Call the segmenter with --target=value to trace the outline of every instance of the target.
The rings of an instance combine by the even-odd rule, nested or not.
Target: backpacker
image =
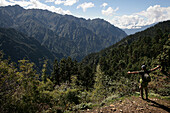
[[[144,76],[144,82],[150,82],[151,80],[151,78],[149,74],[147,73],[145,73]]]

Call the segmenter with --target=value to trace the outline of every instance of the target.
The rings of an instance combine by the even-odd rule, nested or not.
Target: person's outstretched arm
[[[139,74],[139,71],[134,71],[132,72],[128,71],[128,74]]]
[[[157,67],[150,69],[150,71],[154,71],[158,69],[159,67],[160,69],[160,65],[157,66]]]

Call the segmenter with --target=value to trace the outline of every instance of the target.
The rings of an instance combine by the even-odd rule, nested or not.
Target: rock
[[[142,110],[144,110],[144,108],[139,109]]]
[[[110,107],[115,107],[115,105],[111,104]]]
[[[101,111],[100,109],[100,113],[103,113],[102,109]]]
[[[138,111],[143,110],[145,109],[143,108],[137,108],[136,110]]]
[[[109,110],[113,111],[116,111],[116,108],[112,108]]]

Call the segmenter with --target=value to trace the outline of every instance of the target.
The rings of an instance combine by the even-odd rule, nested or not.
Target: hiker
[[[147,86],[149,81],[150,83],[151,79],[149,75],[150,71],[151,72],[156,70],[161,66],[159,65],[156,67],[152,69],[148,70],[146,69],[146,65],[143,65],[141,66],[142,70],[140,71],[134,71],[132,72],[128,71],[128,74],[140,74],[141,75],[140,82],[140,88],[139,86],[140,90],[141,98],[144,99],[143,96],[143,89],[145,89],[145,92],[146,100],[148,100],[148,89]]]

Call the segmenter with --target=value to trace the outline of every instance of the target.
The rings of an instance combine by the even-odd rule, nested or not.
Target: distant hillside
[[[67,15],[62,15],[50,12],[46,10],[34,9],[32,9],[26,10],[21,7],[17,5],[18,6],[14,6],[0,7],[0,27],[11,28],[13,28],[17,30],[26,34],[31,37],[35,37],[42,45],[44,45],[49,48],[51,52],[55,54],[56,56],[61,55],[61,57],[66,56],[70,56],[75,59],[80,60],[86,55],[90,54],[88,53],[96,52],[113,44],[119,41],[126,36],[127,36],[125,32],[120,29],[101,19],[87,20],[81,18],[77,18],[73,16]]]
[[[47,74],[45,68],[42,69],[41,73],[36,73],[35,67],[30,63],[25,60],[20,61],[19,65],[5,59],[3,59],[1,50],[0,52],[0,92],[1,97],[0,102],[0,112],[4,113],[5,112],[34,112],[62,112],[60,113],[69,112],[116,112],[143,112],[147,111],[152,112],[169,112],[169,101],[164,99],[169,99],[170,91],[170,62],[169,54],[170,56],[170,21],[166,21],[158,24],[146,30],[127,37],[115,44],[99,52],[89,55],[81,62],[73,61],[70,57],[59,60],[61,61],[55,60],[53,66],[53,70],[51,74]],[[27,59],[31,59],[36,58],[33,62],[37,61],[41,63],[42,56],[51,60],[53,55],[33,37],[28,37],[12,28],[0,28],[0,45],[6,54],[10,54],[13,58],[17,57],[18,58],[26,56]],[[150,73],[151,77],[151,81],[148,83],[149,93],[149,101],[135,96],[139,95],[139,75],[130,75],[126,72],[140,70],[142,64],[146,65],[148,70],[159,65],[155,71]],[[66,38],[59,38],[64,41]],[[58,42],[57,38],[54,42]],[[43,67],[47,67],[44,64]]]
[[[81,65],[82,66],[89,66],[93,71],[93,73],[97,73],[97,74],[97,78],[100,74],[100,80],[97,81],[102,84],[100,88],[98,88],[99,86],[97,88],[101,90],[101,94],[105,95],[103,93],[104,91],[108,93],[111,92],[115,94],[115,92],[118,92],[118,94],[125,95],[130,94],[128,93],[134,94],[134,91],[139,91],[138,87],[139,81],[140,76],[138,74],[134,75],[129,74],[126,72],[131,71],[140,71],[141,69],[141,65],[145,64],[146,65],[148,70],[152,69],[158,65],[162,66],[161,67],[160,69],[151,73],[150,73],[152,80],[149,84],[149,89],[158,94],[163,95],[169,96],[170,94],[170,86],[169,82],[170,68],[170,21],[167,21],[156,24],[156,25],[141,32],[139,32],[133,35],[128,36],[117,43],[97,53],[94,53],[87,56],[82,60]],[[93,75],[93,77],[89,76],[88,82],[92,81],[92,79],[90,78],[96,77],[96,75]],[[85,77],[83,78],[88,78],[88,75]]]
[[[94,53],[87,56],[83,59],[82,64],[85,65],[89,65],[92,67],[96,67],[97,64],[100,63],[102,64],[103,68],[105,67],[104,71],[108,72],[109,71],[111,72],[110,75],[114,74],[119,71],[123,72],[123,71],[119,70],[119,66],[122,62],[124,72],[126,69],[127,71],[130,67],[134,69],[141,66],[140,65],[144,63],[150,65],[154,62],[152,61],[155,60],[161,56],[163,53],[165,56],[169,54],[168,53],[164,53],[165,49],[169,46],[170,30],[170,21],[164,21],[166,22],[161,22],[152,27],[145,30],[137,33],[133,35],[128,36],[117,43],[97,53]],[[156,62],[162,64],[162,61]],[[169,51],[168,47],[166,51]],[[166,64],[166,68],[167,68],[167,64],[165,63]],[[166,57],[169,58],[169,56]],[[166,60],[168,59],[163,59]]]
[[[12,29],[0,28],[0,50],[2,50],[5,55],[4,54],[4,58],[6,58],[10,57],[12,61],[17,62],[19,61],[17,60],[22,60],[24,58],[31,61],[32,62],[34,62],[38,68],[42,67],[44,60],[48,59],[49,64],[52,64],[48,66],[52,66],[53,61],[55,58],[55,56],[45,47],[40,44],[35,38],[31,37],[29,37],[19,32],[14,29]],[[52,67],[48,67],[51,68],[52,70]]]

